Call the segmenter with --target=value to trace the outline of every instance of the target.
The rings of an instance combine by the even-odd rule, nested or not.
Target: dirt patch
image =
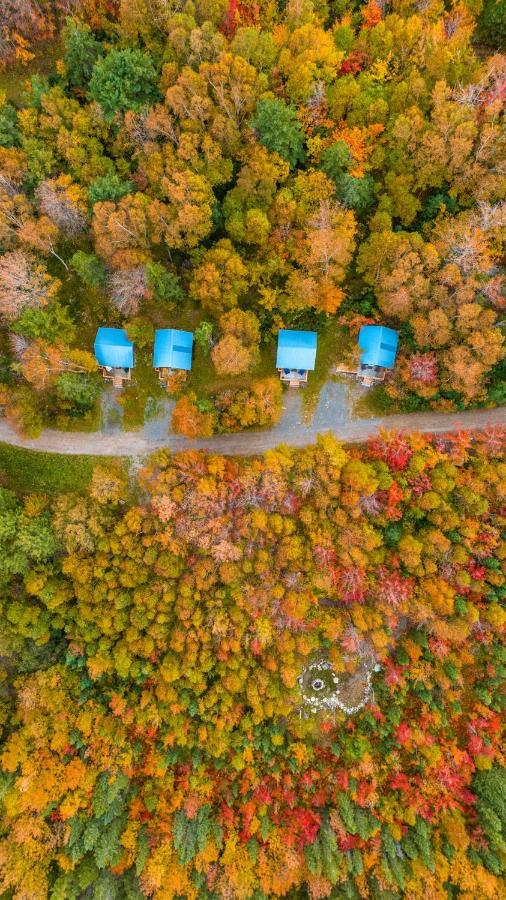
[[[365,660],[361,657],[357,668],[352,672],[337,673],[327,658],[323,656],[311,661],[303,670],[298,679],[301,698],[299,709],[299,714],[302,719],[321,712],[329,712],[340,710],[348,715],[352,715],[364,707],[372,695],[372,674],[378,667],[374,659],[369,658]]]
[[[373,669],[366,669],[364,668],[352,674],[339,674],[339,692],[340,708],[349,713],[357,711],[363,707],[368,701],[372,692],[371,677]]]

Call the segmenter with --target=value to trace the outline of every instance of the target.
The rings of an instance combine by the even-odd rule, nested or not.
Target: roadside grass
[[[78,455],[64,455],[28,450],[0,443],[0,484],[20,494],[24,494],[33,492],[55,494],[66,492],[84,492],[90,483],[94,465],[98,463],[110,464],[115,458],[109,457]]]
[[[370,388],[358,401],[353,408],[353,414],[355,418],[372,418],[384,415],[390,415],[399,412],[399,407],[395,400],[388,395],[384,386],[380,384]]]

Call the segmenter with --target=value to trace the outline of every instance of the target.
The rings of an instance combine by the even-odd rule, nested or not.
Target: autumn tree
[[[239,131],[254,111],[258,97],[265,88],[267,83],[266,76],[240,56],[225,51],[215,61],[203,63],[200,67],[200,72],[208,86],[210,96],[216,106],[216,111],[213,124],[213,131],[226,148],[232,148],[239,136]]]
[[[253,457],[161,449],[140,468],[103,463],[90,475],[85,463],[34,458],[22,468],[15,453],[2,452],[0,479],[17,491],[0,490],[0,797],[0,895],[35,900],[81,897],[200,897],[355,896],[498,898],[504,893],[504,784],[501,695],[504,665],[504,430],[497,426],[470,434],[378,433],[365,444],[346,449],[327,434],[305,448],[284,446]],[[399,330],[398,356],[378,395],[404,410],[449,409],[503,402],[505,62],[501,54],[473,50],[477,4],[403,3],[326,4],[309,0],[202,0],[180,7],[164,0],[8,0],[0,5],[0,58],[33,64],[0,98],[0,304],[8,330],[0,374],[0,407],[8,424],[29,437],[92,411],[100,383],[87,342],[117,302],[114,319],[144,308],[127,321],[128,336],[149,356],[154,328],[169,324],[173,305],[182,321],[195,319],[196,356],[210,354],[225,374],[255,365],[258,347],[281,327],[322,329],[337,314],[356,342],[357,326],[375,321]],[[273,426],[280,418],[283,400],[279,378],[222,379],[228,386],[192,391],[191,380],[171,382],[179,447],[229,432]],[[62,60],[32,58],[38,37],[57,39],[64,20]],[[59,299],[49,272],[70,266]],[[121,396],[128,419],[139,391]],[[53,493],[66,482],[80,491]]]
[[[127,486],[124,473],[119,466],[115,465],[108,466],[100,465],[94,466],[90,487],[90,494],[98,503],[102,504],[117,503],[124,498],[127,490]]]
[[[496,900],[503,881],[504,770],[501,749],[502,567],[500,522],[505,434],[413,435],[383,432],[350,452],[327,434],[306,448],[281,447],[261,456],[233,459],[191,450],[174,454],[161,449],[140,473],[140,490],[130,499],[122,466],[100,464],[93,472],[91,490],[54,496],[0,492],[0,577],[5,598],[0,608],[4,657],[17,690],[0,704],[5,729],[0,760],[3,782],[0,885],[42,899],[52,890],[72,897],[90,877],[100,890],[132,895],[163,890],[190,894],[201,873],[215,890],[283,896],[288,890],[330,893],[335,885],[374,893],[379,882],[392,894],[420,896],[420,876],[435,896],[442,879],[459,891]],[[282,393],[278,378],[247,390],[222,392],[219,427],[234,428],[270,417]],[[316,679],[337,683],[330,708],[315,710],[311,688]],[[54,841],[55,830],[64,828],[70,839]],[[251,744],[252,727],[262,743]],[[249,854],[259,843],[257,863]]]
[[[258,361],[259,355],[258,343],[260,336],[260,328],[258,319],[252,312],[236,309],[231,310],[220,317],[219,324],[222,336],[214,346],[211,354],[214,366],[218,374],[228,374],[233,375],[240,374],[248,370]]]
[[[344,279],[346,266],[350,259],[354,245],[355,223],[352,213],[330,203],[322,201],[316,214],[309,220],[300,245],[296,247],[294,256],[301,267],[289,277],[287,286],[290,300],[296,306],[307,304],[328,313],[335,312],[342,301],[344,294],[340,286]]]
[[[64,368],[64,360],[62,351],[59,347],[37,339],[26,348],[21,357],[20,367],[24,378],[32,385],[36,391],[42,391],[55,382],[58,375]]]
[[[16,250],[7,253],[0,257],[0,313],[5,321],[10,322],[14,320],[26,309],[30,307],[45,306],[56,294],[59,287],[59,282],[48,274],[46,267],[36,259],[34,255],[20,250]]]
[[[44,14],[43,10],[31,0],[6,0],[2,7],[0,18],[0,26],[2,30],[3,37],[1,49],[0,62],[4,65],[9,60],[16,57],[27,63],[33,56],[29,48],[31,41],[46,36],[51,29],[51,10],[48,10],[49,20]]]
[[[19,368],[26,380],[33,386],[36,391],[42,391],[55,384],[59,374],[63,372],[76,373],[87,373],[96,371],[97,365],[95,358],[89,351],[65,347],[60,338],[52,344],[40,338],[37,338],[25,348],[20,355]],[[76,384],[75,379],[71,379],[69,384]]]
[[[31,226],[34,216],[33,208],[28,198],[19,185],[5,173],[0,182],[0,238],[5,249],[14,249],[22,237],[25,228]]]
[[[282,399],[282,388],[279,378],[272,377],[253,382],[249,388],[236,391],[232,389],[224,391],[216,397],[220,428],[229,431],[236,431],[248,427],[274,425],[281,417]]]
[[[123,196],[117,204],[110,201],[100,202],[94,204],[92,226],[97,254],[105,260],[114,264],[128,267],[143,262],[147,259],[151,242],[159,242],[161,236],[155,227],[152,204],[146,195],[140,193]]]
[[[248,274],[246,266],[230,240],[221,238],[212,248],[205,252],[201,262],[194,270],[189,288],[190,296],[199,301],[203,307],[217,312],[237,305],[239,299],[246,291],[248,287]]]
[[[154,205],[153,220],[169,248],[190,249],[195,247],[210,234],[212,226],[212,215],[214,203],[214,196],[210,185],[206,178],[187,169],[172,172],[163,179],[162,186],[168,209],[166,213],[162,206]]]
[[[232,239],[242,243],[263,245],[267,242],[271,229],[271,224],[268,213],[280,184],[286,180],[289,174],[289,165],[276,155],[271,154],[262,146],[255,142],[248,149],[247,155],[237,177],[235,186],[227,193],[222,206],[227,232]]]
[[[148,278],[145,266],[138,266],[132,269],[119,269],[110,274],[107,281],[107,286],[112,302],[122,315],[129,317],[136,315],[142,302],[148,295]]]
[[[434,226],[430,241],[424,241],[420,234],[393,231],[381,228],[363,244],[359,253],[358,265],[368,282],[375,287],[379,304],[385,314],[410,323],[416,344],[426,360],[431,349],[437,352],[432,365],[437,365],[438,376],[437,383],[412,378],[410,361],[401,371],[411,388],[423,397],[436,396],[438,384],[446,391],[460,393],[466,404],[483,395],[488,371],[504,356],[503,340],[499,329],[495,328],[496,314],[487,295],[487,283],[495,278],[493,243],[502,227],[502,209],[485,206],[482,212],[477,211],[442,221]],[[421,358],[419,353],[413,364],[416,370]],[[491,284],[491,293],[494,298],[496,288]]]
[[[68,237],[76,237],[87,227],[84,215],[85,204],[84,199],[84,191],[76,185],[73,185],[71,180],[68,176],[62,175],[57,178],[41,182],[37,188],[36,195],[42,213],[48,217],[57,227],[60,231]]]
[[[276,202],[273,214],[275,224],[272,244],[279,256],[279,263],[286,278],[286,289],[280,303],[288,309],[298,309],[308,306],[328,313],[335,312],[345,296],[341,286],[354,247],[355,221],[353,213],[328,198],[331,193],[330,182],[322,172],[298,175],[291,192]]]
[[[196,395],[192,393],[183,396],[176,403],[172,411],[172,426],[175,432],[183,435],[188,438],[203,437],[208,437],[213,433],[214,419],[213,413],[208,410],[201,410],[198,405]]]

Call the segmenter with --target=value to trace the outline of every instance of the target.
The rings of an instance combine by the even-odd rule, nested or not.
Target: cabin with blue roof
[[[366,325],[361,327],[358,340],[360,353],[359,373],[365,384],[383,380],[387,371],[394,368],[398,344],[398,333],[394,330],[384,326],[376,325]]]
[[[134,366],[134,346],[123,329],[100,327],[95,338],[94,349],[96,359],[103,372],[104,378],[112,380],[114,387],[121,387],[122,383],[131,379],[131,371]]]
[[[164,381],[175,371],[186,373],[191,370],[192,362],[193,334],[189,332],[173,329],[161,329],[156,331],[153,358],[153,366],[158,371],[160,380]]]
[[[286,382],[291,386],[296,387],[307,382],[308,372],[314,370],[315,366],[317,346],[317,332],[291,330],[279,330],[276,365],[280,375],[281,381]]]

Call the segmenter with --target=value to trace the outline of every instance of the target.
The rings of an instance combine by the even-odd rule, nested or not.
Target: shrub
[[[74,411],[78,414],[82,414],[92,409],[100,392],[100,382],[96,376],[81,373],[63,372],[58,377],[56,383],[56,393],[60,407],[66,410]]]
[[[193,392],[180,398],[175,405],[172,412],[172,426],[175,432],[183,435],[189,438],[202,437],[208,437],[212,435],[214,428],[215,416],[211,409],[199,407],[196,396]]]
[[[235,391],[228,390],[218,394],[215,400],[218,413],[219,428],[225,431],[238,431],[244,428],[271,425],[278,421],[281,415],[282,407],[282,387],[278,378],[270,377],[253,383],[250,388]]]

